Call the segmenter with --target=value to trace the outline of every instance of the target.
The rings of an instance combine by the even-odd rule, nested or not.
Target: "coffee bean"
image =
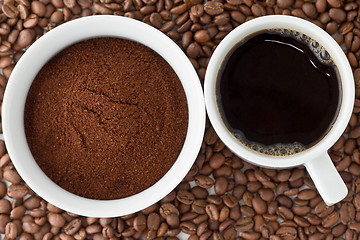
[[[280,227],[276,232],[277,235],[283,238],[286,237],[286,239],[295,239],[297,235],[297,230],[295,228],[291,227],[287,227],[283,226],[285,227]]]
[[[329,10],[329,14],[330,18],[334,20],[339,24],[340,24],[345,21],[346,17],[346,14],[344,10],[337,8],[330,8]]]
[[[170,214],[175,213],[177,215],[181,214],[179,212],[179,211],[173,204],[169,203],[165,203],[160,206],[159,212],[164,219],[166,219]]]
[[[165,235],[169,229],[167,224],[164,222],[163,221],[160,225],[156,235],[157,237],[161,237],[165,236]]]
[[[268,238],[272,235],[274,234],[274,230],[273,229],[270,225],[266,224],[264,224],[260,226],[260,231],[262,235],[263,238]]]
[[[12,222],[8,222],[10,223],[6,224],[5,231],[5,236],[9,239],[16,239],[16,238],[18,234],[18,229],[16,225]]]
[[[31,43],[34,37],[34,33],[30,30],[29,29],[25,29],[21,31],[20,32],[18,38],[15,44],[17,47],[14,49],[19,49],[23,48]]]
[[[204,200],[196,200],[192,203],[191,207],[194,212],[200,214],[204,214],[206,213],[205,208],[207,204],[208,203]]]
[[[294,0],[278,0],[277,2],[277,6],[284,9],[284,8],[288,8],[289,7],[294,3]]]
[[[328,4],[332,7],[338,8],[342,6],[343,2],[339,0],[327,0]]]
[[[207,190],[198,186],[196,186],[191,189],[191,193],[196,197],[194,198],[201,199],[206,199],[209,194]]]
[[[79,218],[75,218],[77,219],[74,219],[70,222],[66,224],[64,228],[64,232],[69,235],[73,235],[80,229],[81,225],[81,220]]]
[[[350,240],[354,239],[355,240],[357,239],[357,235],[356,232],[350,229],[347,229],[345,233],[345,238],[346,240]]]
[[[325,0],[316,0],[315,3],[315,5],[317,12],[321,13],[325,12],[327,5],[327,1]]]
[[[208,204],[205,208],[205,210],[206,212],[209,217],[209,219],[216,220],[216,221],[219,220],[219,212],[216,206],[217,205],[212,204]]]
[[[244,185],[246,184],[248,180],[245,174],[239,169],[235,169],[234,174],[234,179],[237,184],[241,184]]]
[[[23,217],[26,211],[26,208],[22,205],[19,206],[14,208],[13,208],[10,213],[10,217],[13,219],[19,219]]]
[[[266,213],[267,209],[267,205],[265,201],[262,198],[258,197],[254,197],[252,200],[252,204],[254,209],[258,214],[262,214]]]
[[[203,175],[199,175],[195,177],[195,183],[199,186],[205,189],[211,188],[214,184],[214,180],[207,176]]]
[[[360,223],[358,222],[354,222],[352,223],[351,223],[348,225],[349,229],[354,230],[358,232],[360,231]]]
[[[43,17],[44,16],[46,12],[46,8],[44,4],[42,2],[38,1],[32,1],[31,4],[31,8],[32,12],[39,16],[39,17]]]
[[[192,193],[184,190],[179,190],[177,193],[177,200],[182,203],[190,205],[194,201],[195,197]]]
[[[194,223],[190,222],[182,222],[181,224],[180,222],[180,227],[183,232],[190,235],[193,234],[197,233],[196,232],[196,225]]]
[[[301,191],[300,191],[298,195],[298,198],[302,200],[310,200],[316,197],[317,195],[316,191],[315,191],[311,189],[305,189]]]
[[[291,211],[291,210],[283,206],[279,206],[276,211],[276,212],[279,216],[285,220],[286,219],[291,219],[289,220],[293,219],[294,215]]]
[[[210,39],[209,32],[208,34],[207,30],[200,30],[196,32],[195,32],[194,36],[194,40],[198,42],[199,43],[203,43],[209,41]]]
[[[223,196],[223,200],[224,204],[230,208],[232,208],[238,205],[238,201],[232,194],[228,193],[227,193]]]
[[[355,25],[351,22],[346,22],[344,23],[340,26],[338,30],[341,35],[344,35],[348,33],[353,30],[354,26]]]
[[[193,212],[189,212],[184,214],[183,214],[180,219],[180,221],[187,221],[192,220],[198,216],[199,215]]]
[[[338,237],[344,234],[347,228],[348,227],[340,223],[338,224],[332,228],[331,233],[336,237]]]
[[[346,225],[350,224],[355,218],[355,207],[349,202],[347,202],[343,204],[342,205],[340,208],[340,219],[343,224]]]
[[[222,3],[221,2],[211,1],[207,1],[204,6],[204,10],[207,14],[212,15],[218,15],[224,12],[224,7]]]
[[[186,4],[182,4],[178,6],[171,9],[170,12],[175,15],[179,15],[185,12],[187,8],[187,5]]]
[[[21,179],[22,180],[20,176],[15,170],[12,169],[8,169],[4,171],[3,176],[5,179],[11,183],[16,184],[20,183]],[[2,61],[0,59],[0,66]],[[11,64],[11,62],[13,60],[9,60]]]
[[[228,182],[226,178],[224,177],[219,177],[215,180],[214,189],[215,193],[218,195],[223,195],[225,194],[227,190]]]
[[[204,142],[205,140],[206,144],[211,145],[215,144],[218,139],[218,137],[215,131],[212,127],[209,127],[206,131],[204,137]]]
[[[6,3],[2,5],[2,12],[9,18],[17,18],[19,14],[19,10],[14,5],[9,3]]]
[[[259,234],[261,233],[253,232],[243,232],[245,233],[241,233],[243,234],[241,235],[243,239],[250,240],[254,240],[259,239],[261,235]]]
[[[336,224],[339,218],[339,213],[337,212],[332,212],[332,213],[324,218],[323,219],[321,223],[324,227],[330,227],[334,225],[335,225],[335,222]]]
[[[199,236],[201,236],[206,230],[209,224],[207,223],[209,222],[204,222],[200,224],[199,224],[197,228],[196,234]]]
[[[316,215],[322,218],[327,216],[331,214],[334,210],[335,207],[333,206],[327,206],[322,200],[317,206],[316,204],[315,211]]]
[[[33,234],[39,231],[40,229],[40,228],[37,224],[30,222],[23,222],[22,227],[23,231],[29,233]]]
[[[85,230],[87,234],[93,234],[101,232],[102,229],[100,225],[92,224],[90,225],[88,225],[85,229]]]
[[[7,191],[7,195],[12,198],[21,198],[25,197],[28,193],[29,191],[27,187],[23,185],[17,184],[12,184],[8,187]]]
[[[173,213],[174,214],[170,214],[166,219],[167,224],[172,228],[177,228],[179,226],[180,222],[179,217],[178,215]]]
[[[11,210],[11,206],[10,202],[6,199],[0,199],[0,213],[3,214],[9,214]]]
[[[333,21],[334,22],[329,22],[326,26],[326,30],[330,35],[334,34],[337,30],[338,29],[337,24],[337,23]]]
[[[307,2],[302,5],[302,9],[307,16],[312,19],[316,19],[318,15],[318,13],[314,4],[309,2]]]

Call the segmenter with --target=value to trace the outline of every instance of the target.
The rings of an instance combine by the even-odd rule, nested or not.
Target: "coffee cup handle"
[[[331,159],[327,153],[321,155],[314,159],[312,159],[304,164],[318,191],[320,195],[326,204],[330,206],[340,201],[346,197],[348,190],[345,184],[340,175],[333,164]]]

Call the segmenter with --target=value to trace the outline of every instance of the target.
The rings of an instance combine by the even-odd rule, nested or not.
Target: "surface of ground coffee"
[[[181,83],[176,74],[163,58],[146,46],[128,40],[112,38],[96,38],[81,42],[69,47],[58,54],[43,67],[36,77],[31,87],[27,98],[25,110],[25,128],[27,140],[32,153],[40,168],[56,183],[63,188],[80,196],[96,199],[115,199],[129,196],[148,188],[162,177],[171,167],[179,155],[186,135],[188,116],[186,98]]]

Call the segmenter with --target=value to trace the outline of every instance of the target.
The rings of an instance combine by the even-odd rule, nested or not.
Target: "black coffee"
[[[253,35],[238,44],[226,58],[218,75],[218,86],[217,101],[222,113],[223,119],[229,129],[243,144],[252,149],[270,155],[291,155],[302,151],[316,144],[327,132],[331,127],[337,115],[340,99],[340,80],[338,72],[329,55],[319,44],[307,36],[294,31],[284,30],[268,30]]]

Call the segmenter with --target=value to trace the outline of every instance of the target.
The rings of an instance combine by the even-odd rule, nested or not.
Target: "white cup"
[[[9,154],[17,171],[30,188],[47,201],[67,211],[82,215],[94,217],[112,217],[126,215],[143,209],[160,200],[175,188],[185,176],[195,161],[202,143],[205,126],[205,107],[202,89],[197,74],[189,60],[180,48],[168,37],[156,29],[144,23],[128,18],[117,16],[103,16],[85,17],[65,23],[53,29],[32,44],[16,65],[7,84],[4,97],[2,111],[2,124],[5,143]],[[105,36],[122,38],[132,40],[143,44],[154,50],[168,62],[177,74],[185,91],[188,107],[188,126],[186,138],[179,156],[168,172],[157,182],[147,189],[139,193],[125,198],[114,200],[94,200],[75,195],[63,189],[49,179],[39,167],[30,152],[26,139],[24,128],[24,111],[27,94],[33,80],[43,65],[61,50],[75,43],[86,39]]]
[[[288,168],[300,165],[304,165],[309,173],[318,191],[326,204],[331,205],[337,203],[346,196],[348,191],[346,186],[334,166],[327,152],[330,147],[335,143],[342,134],[347,125],[352,113],[354,100],[354,82],[351,68],[343,51],[330,35],[317,26],[309,22],[296,17],[284,16],[263,16],[250,21],[241,25],[228,34],[220,43],[214,52],[207,67],[204,90],[205,94],[205,100],[208,116],[216,132],[227,147],[232,150],[235,154],[253,164],[264,167],[275,168]],[[326,135],[314,146],[304,151],[294,155],[282,157],[267,156],[251,150],[241,144],[231,132],[227,128],[221,117],[216,100],[216,82],[220,68],[226,56],[236,44],[251,34],[267,29],[272,29],[275,28],[281,28],[295,30],[305,34],[317,41],[325,48],[333,59],[337,67],[341,80],[341,102],[338,115],[333,125]]]

